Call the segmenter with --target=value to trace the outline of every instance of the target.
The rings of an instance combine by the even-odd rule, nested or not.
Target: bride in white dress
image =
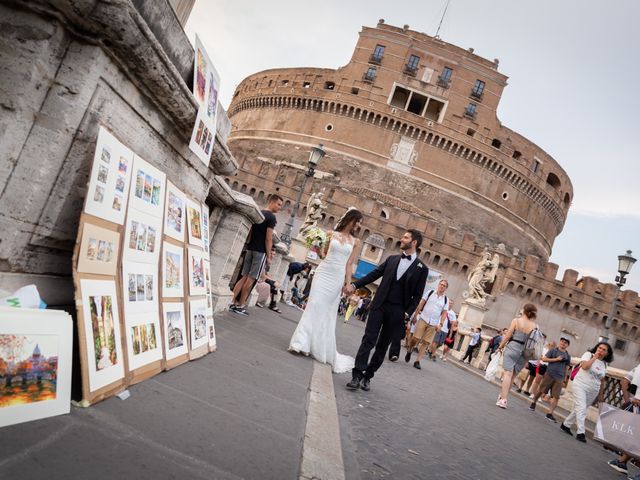
[[[357,209],[350,209],[341,218],[327,241],[324,259],[316,269],[306,308],[290,341],[289,351],[310,355],[319,362],[331,364],[334,373],[350,372],[354,366],[354,358],[337,352],[336,343],[336,322],[343,286],[350,283],[353,271],[353,263],[357,253],[359,242],[353,234],[361,227],[363,216]]]

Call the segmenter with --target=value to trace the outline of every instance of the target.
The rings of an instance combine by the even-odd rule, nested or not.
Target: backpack
[[[544,342],[544,338],[542,333],[538,327],[535,327],[529,334],[524,344],[523,355],[525,360],[538,359],[543,356]]]

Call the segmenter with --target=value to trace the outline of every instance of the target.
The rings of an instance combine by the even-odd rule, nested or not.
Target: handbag
[[[447,336],[444,341],[444,343],[448,346],[453,346],[454,341],[452,337]]]
[[[614,448],[616,450],[621,451],[635,458],[640,458],[640,415],[638,411],[634,412],[632,411],[619,409],[608,404],[602,403],[599,409],[599,415],[594,432],[594,440]]]

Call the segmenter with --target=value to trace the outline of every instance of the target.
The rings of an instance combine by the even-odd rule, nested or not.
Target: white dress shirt
[[[411,258],[401,258],[397,268],[396,279],[399,280],[404,274],[408,269],[415,259],[416,259],[417,253],[414,252],[410,257]]]

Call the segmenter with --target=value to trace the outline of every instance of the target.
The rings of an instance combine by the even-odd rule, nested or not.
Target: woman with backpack
[[[519,317],[512,320],[510,325],[499,346],[498,350],[503,353],[503,365],[504,373],[502,379],[501,393],[498,397],[496,404],[499,408],[507,409],[507,399],[511,386],[514,371],[519,372],[523,367],[528,358],[525,358],[525,344],[529,338],[530,334],[537,329],[537,325],[534,321],[537,315],[537,309],[535,305],[531,304],[525,304]]]
[[[607,365],[613,361],[613,351],[611,346],[606,342],[599,342],[595,347],[588,351],[581,357],[580,368],[573,379],[572,389],[574,398],[574,408],[565,420],[560,427],[567,434],[572,435],[570,427],[574,422],[577,427],[576,440],[586,443],[585,432],[585,420],[588,408],[598,396],[598,402],[602,402],[602,392],[604,387]]]

